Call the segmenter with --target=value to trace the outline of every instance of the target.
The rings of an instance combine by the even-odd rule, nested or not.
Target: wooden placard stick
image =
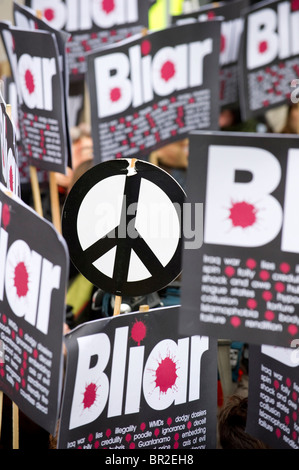
[[[43,211],[41,197],[40,190],[37,173],[37,169],[35,167],[31,166],[29,168],[31,185],[33,198],[34,208],[37,213],[42,217],[43,217]]]
[[[19,409],[15,403],[12,404],[13,410],[13,448],[14,450],[19,449]]]
[[[140,313],[144,313],[149,311],[149,305],[140,305],[139,310]]]
[[[51,205],[52,221],[54,226],[59,233],[63,232],[62,231],[61,226],[61,221],[60,206],[59,199],[58,186],[57,184],[55,172],[49,172],[50,193]]]
[[[117,295],[115,296],[114,311],[113,316],[118,316],[120,314],[120,310],[122,299],[122,297]]]

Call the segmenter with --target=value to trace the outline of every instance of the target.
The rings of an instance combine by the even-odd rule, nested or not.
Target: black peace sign
[[[62,233],[68,245],[71,260],[80,272],[91,282],[105,291],[119,296],[130,295],[144,295],[158,290],[170,284],[181,272],[182,218],[185,194],[181,187],[169,174],[152,164],[138,160],[121,159],[101,163],[88,170],[74,185],[65,202],[62,215]],[[150,238],[144,226],[157,223],[157,217],[153,211],[146,212],[146,218],[138,216],[151,204],[155,203],[158,210],[159,200],[165,204],[166,218],[170,213],[172,222],[175,226],[175,234],[171,233],[163,239]],[[109,203],[109,217],[113,212],[117,215],[103,225],[102,218],[105,201]],[[160,220],[163,226],[167,225],[168,220]]]

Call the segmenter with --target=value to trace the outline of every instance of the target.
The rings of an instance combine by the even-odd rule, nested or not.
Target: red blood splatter
[[[290,422],[290,420],[289,416],[285,416],[285,422],[288,426]]]
[[[209,11],[207,15],[208,19],[213,19],[215,16],[215,12],[211,11]]]
[[[296,325],[291,324],[291,325],[288,326],[288,332],[293,336],[297,334],[298,330],[298,329]]]
[[[297,421],[297,413],[295,410],[292,414],[292,417],[294,421]]]
[[[132,328],[131,333],[131,337],[138,345],[139,346],[141,342],[146,336],[146,328],[145,324],[141,321],[137,321],[136,319],[136,321]]]
[[[25,77],[24,75],[26,87],[29,93],[30,94],[32,94],[34,92],[35,88],[34,78],[33,75],[29,69],[25,72]]]
[[[273,296],[271,292],[269,291],[264,291],[262,295],[262,296],[265,301],[269,301],[271,300]]]
[[[150,53],[151,49],[151,42],[148,40],[144,40],[143,42],[142,40],[141,47],[141,51],[142,55],[148,55]]]
[[[235,269],[231,266],[227,266],[225,269],[224,273],[225,271],[225,273],[228,277],[232,277],[235,273]]]
[[[141,423],[140,427],[141,431],[144,431],[146,427],[146,425],[143,421],[143,423]]]
[[[48,8],[44,10],[44,18],[48,21],[50,22],[54,20],[55,16],[54,10],[52,8]]]
[[[109,438],[111,434],[111,430],[109,429],[107,429],[106,432],[106,436]]]
[[[284,292],[285,288],[285,285],[281,282],[277,282],[276,284],[275,282],[275,289],[276,291],[282,293],[280,292]]]
[[[274,380],[274,383],[273,384],[275,389],[277,390],[279,388],[279,384],[278,380]]]
[[[13,191],[14,184],[14,180],[12,167],[10,167],[9,172],[9,186],[11,191]]]
[[[289,388],[292,384],[292,382],[290,378],[288,377],[286,380],[286,384]]]
[[[110,91],[110,98],[112,102],[114,102],[118,101],[121,97],[121,92],[120,88],[116,87],[114,88]]]
[[[190,421],[188,421],[187,426],[187,427],[189,430],[192,426],[192,422]]]
[[[162,359],[157,368],[156,373],[156,377],[155,381],[156,385],[160,390],[161,393],[165,393],[174,386],[177,378],[178,377],[177,372],[177,367],[174,361],[168,356]]]
[[[114,0],[102,0],[102,10],[107,14],[111,13],[115,8],[115,4]]]
[[[229,220],[230,218],[234,227],[240,227],[245,228],[253,225],[256,221],[256,215],[257,209],[253,205],[244,201],[242,202],[234,203],[230,209],[230,213]]]
[[[253,309],[255,309],[257,305],[257,303],[255,299],[248,299],[247,304],[248,308]]]
[[[171,79],[175,74],[175,68],[173,62],[169,61],[166,61],[163,65],[161,69],[161,78],[165,81],[167,81]]]
[[[290,265],[288,263],[284,262],[280,264],[280,270],[284,273],[288,273],[290,270]]]
[[[129,446],[130,449],[135,449],[135,443],[131,442]]]
[[[270,276],[269,272],[265,270],[261,270],[259,274],[260,279],[262,279],[264,281],[268,280],[270,277]]]
[[[250,269],[254,269],[256,266],[256,261],[253,259],[251,258],[246,261],[246,266]]]
[[[157,427],[154,432],[154,435],[157,437],[159,435],[160,431]]]
[[[91,442],[92,442],[93,438],[93,434],[90,433],[88,437],[88,441]]]
[[[266,314],[264,315],[266,320],[270,321],[274,321],[273,320],[275,317],[275,315],[273,311],[268,310],[264,313]]]
[[[172,423],[172,419],[170,416],[167,420],[167,424],[170,426]]]
[[[95,403],[96,399],[96,395],[98,387],[93,383],[89,383],[91,384],[87,385],[84,394],[83,403],[84,409],[89,408]]]
[[[292,11],[296,11],[299,10],[299,0],[292,0],[291,3],[291,9]]]
[[[232,317],[230,321],[232,325],[232,326],[236,328],[240,326],[241,322],[240,318],[235,316],[233,317]]]
[[[129,442],[130,442],[132,438],[131,434],[127,434],[125,438],[126,441]]]
[[[280,438],[281,437],[281,433],[280,429],[276,429],[276,434],[277,438]]]
[[[2,210],[2,220],[4,228],[6,229],[10,222],[10,210],[8,205],[6,204],[4,204]]]
[[[259,52],[259,53],[263,53],[267,51],[266,50],[268,49],[268,46],[267,41],[261,41],[258,48]]]
[[[23,262],[19,262],[15,268],[14,279],[14,285],[16,288],[18,297],[23,297],[27,295],[29,289],[28,286],[29,275],[25,265]]]

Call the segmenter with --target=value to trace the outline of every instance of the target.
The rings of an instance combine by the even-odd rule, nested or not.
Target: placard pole
[[[32,191],[34,207],[35,211],[42,217],[43,217],[43,211],[41,199],[40,191],[37,173],[37,169],[35,167],[31,166],[29,168],[30,174],[30,178]]]
[[[57,230],[60,234],[61,232],[61,227],[60,208],[58,190],[58,189],[55,172],[49,172],[50,184],[50,193],[51,203],[52,221],[54,226]]]
[[[13,427],[13,448],[14,450],[19,449],[19,409],[15,403],[13,403]]]
[[[120,314],[120,310],[122,299],[122,297],[116,295],[115,298],[114,311],[113,316],[118,316]]]
[[[140,305],[139,310],[140,313],[144,313],[148,311],[149,311],[149,305]]]

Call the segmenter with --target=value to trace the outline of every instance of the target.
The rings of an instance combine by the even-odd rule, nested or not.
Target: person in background
[[[246,426],[248,403],[248,396],[243,397],[237,394],[235,394],[229,397],[221,409],[218,416],[218,435],[220,448],[225,449],[269,449],[271,448],[258,439],[249,434],[245,430]]]
[[[295,134],[299,133],[299,104],[293,104],[289,106],[286,121],[281,131],[281,133],[285,134]]]

